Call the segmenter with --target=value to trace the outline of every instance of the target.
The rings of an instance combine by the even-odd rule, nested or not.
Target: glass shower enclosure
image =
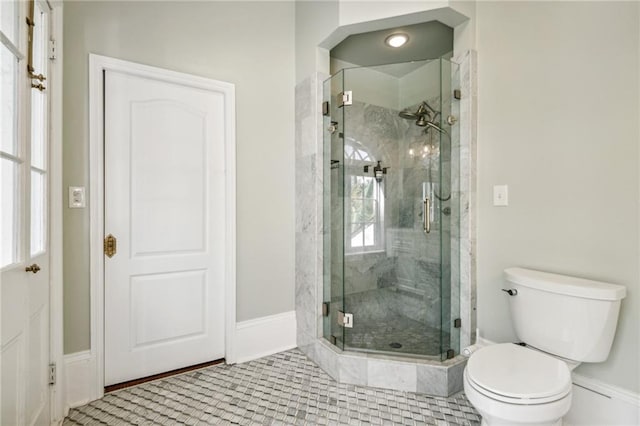
[[[342,350],[373,353],[403,355],[439,360],[450,358],[459,353],[459,216],[459,132],[457,128],[458,106],[454,91],[457,87],[457,65],[443,58],[378,66],[343,69],[324,82],[323,93],[324,156],[323,161],[323,249],[324,253],[323,336]]]

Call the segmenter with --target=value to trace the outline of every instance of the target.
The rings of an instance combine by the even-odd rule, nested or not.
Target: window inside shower
[[[369,67],[344,68],[324,82],[323,93],[326,108],[324,117],[323,192],[324,302],[323,333],[325,338],[342,349],[350,351],[415,356],[441,360],[459,352],[459,330],[456,326],[459,315],[459,220],[458,159],[457,102],[453,97],[453,90],[457,88],[457,66],[444,58]],[[350,100],[343,94],[351,92]]]

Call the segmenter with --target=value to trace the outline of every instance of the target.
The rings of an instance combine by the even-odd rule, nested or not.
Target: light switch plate
[[[493,206],[508,206],[508,185],[494,185],[493,190]]]
[[[71,186],[68,188],[69,198],[68,205],[69,203],[69,208],[86,208],[85,187],[75,187]]]

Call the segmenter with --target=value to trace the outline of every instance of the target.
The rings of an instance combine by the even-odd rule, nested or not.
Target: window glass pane
[[[47,72],[46,67],[46,57],[47,45],[46,34],[48,34],[47,23],[47,15],[42,11],[40,3],[36,1],[35,7],[34,18],[33,45],[33,65],[36,74],[43,74],[46,76]]]
[[[32,166],[42,169],[46,169],[45,161],[46,131],[47,127],[46,120],[46,112],[45,108],[46,104],[46,92],[42,92],[38,90],[34,89],[30,91],[32,96],[31,127],[31,162]]]
[[[360,199],[352,199],[351,202],[351,213],[350,222],[352,223],[361,222],[363,217],[363,201]]]
[[[13,0],[0,0],[0,30],[14,45],[18,45],[17,38],[17,22],[18,2]]]
[[[18,204],[18,164],[10,160],[0,158],[0,176],[1,180],[0,191],[0,199],[1,203],[0,214],[0,267],[16,262],[18,258],[17,254],[18,250],[17,244],[18,240],[18,216],[17,212]]]
[[[365,222],[374,222],[376,219],[376,204],[375,200],[369,199],[365,199],[363,202],[363,219],[361,219]]]
[[[30,233],[31,237],[30,251],[32,255],[44,251],[45,241],[45,174],[38,171],[32,170],[31,175],[31,229]]]
[[[363,228],[362,224],[352,224],[351,227],[351,245],[349,245],[353,248],[361,248],[363,245]]]
[[[374,246],[375,244],[375,224],[371,223],[367,224],[365,224],[364,229],[364,245],[365,247]]]
[[[16,58],[4,45],[0,44],[0,150],[13,155],[17,155],[16,149],[17,107],[17,99],[16,95],[17,91],[17,67],[18,63]]]
[[[367,198],[374,198],[375,196],[375,179],[371,177],[365,177],[364,180],[364,197]]]

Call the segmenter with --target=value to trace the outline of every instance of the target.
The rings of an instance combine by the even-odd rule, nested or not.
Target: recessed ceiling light
[[[396,33],[389,36],[385,39],[385,43],[389,46],[395,48],[400,47],[405,44],[408,40],[409,39],[408,35],[407,35],[403,33]]]

